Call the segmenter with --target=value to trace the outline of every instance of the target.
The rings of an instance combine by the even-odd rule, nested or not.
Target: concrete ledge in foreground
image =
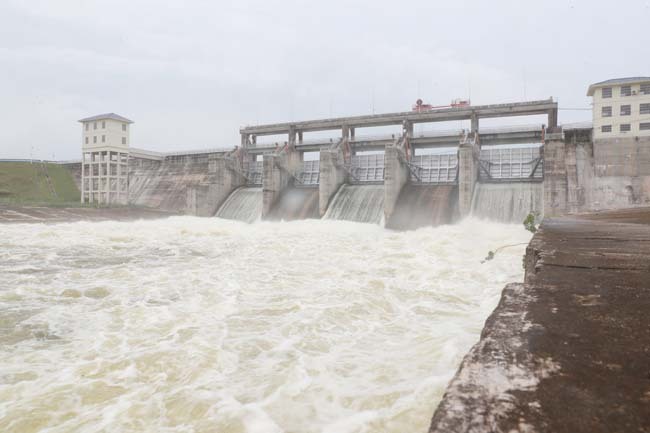
[[[624,432],[650,432],[650,209],[644,208],[546,220],[529,245],[526,256],[526,278],[524,284],[510,284],[504,289],[501,301],[486,323],[480,340],[466,356],[433,416],[430,433],[479,432],[550,432],[573,433]]]

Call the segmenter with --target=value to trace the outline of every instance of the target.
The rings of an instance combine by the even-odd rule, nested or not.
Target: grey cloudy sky
[[[133,119],[132,146],[167,151],[237,145],[239,125],[378,112],[408,110],[418,96],[434,104],[445,104],[456,97],[471,97],[473,104],[494,103],[528,99],[557,98],[561,108],[590,107],[585,92],[589,83],[619,76],[650,75],[650,0],[608,1],[566,0],[546,1],[435,1],[347,1],[331,0],[319,2],[258,0],[241,1],[79,0],[1,0],[0,13],[0,158],[29,157],[32,147],[36,157],[62,159],[80,158],[80,127],[76,120],[93,114],[115,112]],[[590,120],[589,111],[560,111],[560,122]]]

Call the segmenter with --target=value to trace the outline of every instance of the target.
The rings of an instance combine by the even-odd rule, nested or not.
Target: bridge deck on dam
[[[412,111],[358,116],[303,121],[251,126],[240,127],[240,133],[246,135],[274,135],[286,133],[292,131],[318,131],[336,129],[340,129],[344,127],[376,127],[394,125],[402,125],[406,121],[414,124],[419,123],[448,121],[469,119],[473,117],[488,118],[549,114],[548,126],[555,126],[557,119],[557,104],[551,99],[514,103],[461,107],[416,112]]]
[[[479,341],[466,356],[433,416],[430,433],[492,432],[501,433],[516,431],[568,433],[623,432],[648,432],[650,424],[650,315],[650,207],[546,220],[527,248],[525,260],[526,275],[524,284],[511,284],[504,289],[500,303],[486,322]]]

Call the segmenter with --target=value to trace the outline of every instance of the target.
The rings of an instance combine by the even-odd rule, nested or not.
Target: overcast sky
[[[81,134],[78,118],[111,111],[132,119],[132,147],[163,151],[235,146],[239,141],[238,129],[241,125],[337,116],[408,110],[418,96],[435,105],[447,104],[454,97],[471,97],[473,105],[555,97],[562,108],[590,108],[586,92],[589,83],[622,76],[650,75],[650,0],[462,1],[352,1],[180,1],[0,0],[0,158],[19,158],[33,156],[50,159],[80,158]],[[591,119],[590,111],[561,110],[560,123]]]

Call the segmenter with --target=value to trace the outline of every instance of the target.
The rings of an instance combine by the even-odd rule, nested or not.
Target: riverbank
[[[83,221],[129,221],[141,219],[153,219],[169,217],[175,214],[152,209],[132,207],[107,208],[75,207],[28,206],[8,205],[0,204],[0,224],[7,223],[53,223]]]
[[[525,260],[526,276],[524,284],[510,284],[504,289],[500,303],[486,322],[479,341],[466,356],[433,416],[430,433],[471,432],[556,432],[560,433],[635,432],[650,432],[650,212],[650,208],[643,208],[546,220],[528,247]]]

